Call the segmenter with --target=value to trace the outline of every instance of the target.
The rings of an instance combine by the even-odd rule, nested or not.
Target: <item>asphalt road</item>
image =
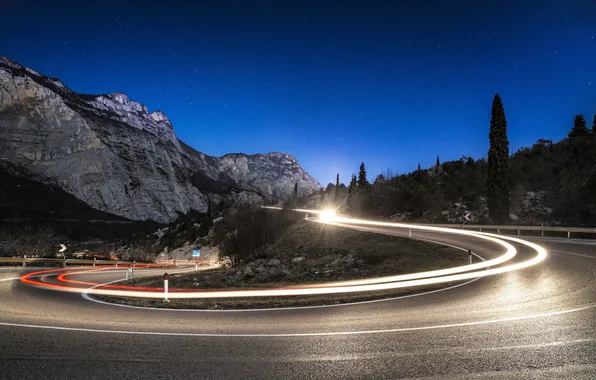
[[[360,379],[439,378],[518,379],[539,378],[596,379],[596,247],[558,242],[539,242],[550,251],[547,260],[530,268],[479,279],[466,285],[422,296],[353,305],[303,309],[258,311],[173,311],[135,309],[90,302],[79,295],[34,288],[9,279],[16,276],[11,270],[0,270],[0,375],[1,379],[71,378],[94,379],[213,379],[228,378],[251,379]],[[488,259],[502,252],[500,247],[474,239],[427,233],[416,236],[470,248]],[[123,276],[124,272],[79,276],[97,282],[107,282]],[[533,252],[514,244],[519,249],[518,260],[527,259]]]

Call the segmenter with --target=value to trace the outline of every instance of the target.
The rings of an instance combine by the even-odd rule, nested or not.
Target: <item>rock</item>
[[[220,265],[225,268],[228,268],[232,266],[232,262],[230,258],[231,257],[225,256],[220,260]]]
[[[519,217],[517,215],[513,214],[509,214],[510,219],[513,221],[518,221],[519,219]]]
[[[236,276],[240,277],[241,276],[243,275],[243,272],[239,270],[236,271]]]
[[[290,276],[291,274],[291,272],[289,270],[285,269],[281,272],[286,276]]]
[[[357,268],[353,268],[352,271],[353,273],[357,274],[361,271]]]
[[[262,266],[260,266],[255,269],[256,273],[260,274],[268,272],[267,271],[267,269]]]
[[[198,282],[198,279],[197,278],[193,278],[192,281],[194,282]]]
[[[303,263],[305,259],[305,257],[301,256],[300,257],[296,257],[291,260],[291,263],[295,265],[299,265]]]
[[[269,261],[267,265],[272,266],[279,266],[281,263],[281,261],[277,259],[273,259],[269,260]]]
[[[246,266],[243,272],[245,277],[250,277],[254,276],[254,274],[253,270],[250,266]]]
[[[320,189],[321,185],[305,171],[291,154],[279,153],[257,154],[228,154],[221,157],[213,157],[197,151],[179,140],[170,121],[162,111],[150,112],[147,107],[131,99],[124,93],[96,95],[83,95],[75,93],[58,80],[41,75],[5,57],[0,58],[0,157],[35,174],[42,182],[51,182],[93,208],[134,220],[150,220],[166,223],[191,209],[206,213],[209,202],[216,204],[223,200],[232,203],[247,202],[259,204],[264,200],[262,194],[277,200],[288,199],[292,194],[297,182],[300,196]],[[224,190],[219,194],[206,190],[214,187]]]

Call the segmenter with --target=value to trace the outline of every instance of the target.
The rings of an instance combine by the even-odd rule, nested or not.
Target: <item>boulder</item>
[[[301,256],[300,257],[296,257],[291,260],[291,263],[295,265],[299,265],[303,263],[305,259],[305,257]]]
[[[269,259],[268,265],[271,266],[279,266],[281,263],[281,261],[277,259],[271,259],[270,261]]]
[[[245,277],[250,277],[254,276],[254,273],[252,267],[248,266],[247,265],[244,269],[243,273]]]

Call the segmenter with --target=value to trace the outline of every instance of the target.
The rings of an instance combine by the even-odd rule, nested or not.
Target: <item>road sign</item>
[[[60,244],[61,249],[59,251],[60,253],[64,252],[67,248],[64,244]]]
[[[467,221],[471,221],[472,214],[470,213],[466,213],[464,216],[465,220]]]
[[[192,252],[192,256],[195,257],[200,257],[200,250],[193,250]]]

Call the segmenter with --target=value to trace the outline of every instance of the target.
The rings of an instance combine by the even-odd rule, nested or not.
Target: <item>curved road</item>
[[[10,278],[19,276],[12,270],[0,270],[0,374],[2,379],[44,378],[199,379],[239,378],[244,379],[344,379],[453,378],[503,379],[552,378],[596,379],[596,246],[552,242],[538,242],[550,251],[548,258],[538,265],[509,273],[481,278],[471,283],[443,291],[412,297],[342,306],[301,309],[257,311],[182,311],[136,309],[90,302],[79,295],[34,288]],[[503,250],[488,242],[466,237],[426,232],[413,236],[469,248],[489,259]],[[124,272],[77,275],[89,281],[106,282],[121,278]],[[527,259],[536,253],[513,242],[518,251],[517,261]],[[374,228],[378,233],[402,234],[394,230]],[[155,274],[155,270],[146,270],[144,275]]]

